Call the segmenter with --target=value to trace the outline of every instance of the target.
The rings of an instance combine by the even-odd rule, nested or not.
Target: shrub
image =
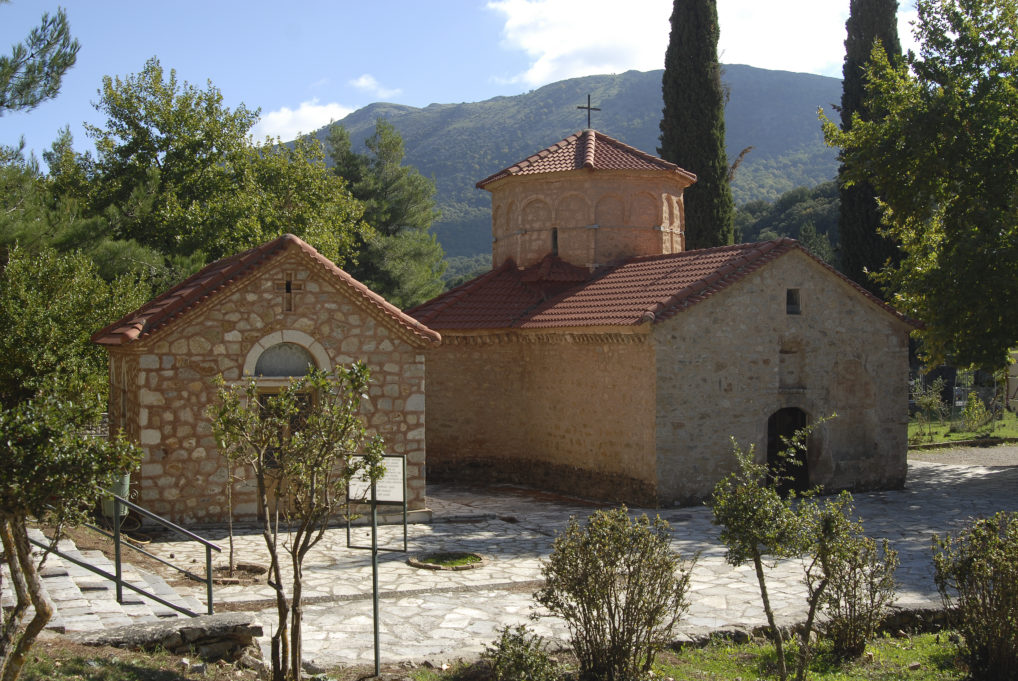
[[[965,406],[962,412],[962,422],[965,431],[972,432],[976,432],[988,426],[992,427],[991,423],[992,419],[992,414],[986,407],[983,401],[975,390],[968,393]]]
[[[657,652],[671,642],[671,633],[688,604],[686,599],[691,565],[684,565],[678,553],[671,549],[668,523],[658,518],[651,522],[646,515],[630,521],[626,507],[593,513],[582,528],[575,518],[571,518],[565,531],[556,538],[551,556],[541,569],[547,585],[534,595],[538,602],[565,620],[570,630],[572,647],[580,666],[580,678],[586,681],[633,681],[649,671]]]
[[[885,538],[878,547],[878,542],[862,534],[862,524],[849,519],[853,509],[850,495],[842,493],[843,506],[831,505],[844,518],[844,530],[827,556],[824,571],[827,583],[819,604],[826,621],[821,628],[826,638],[832,642],[834,655],[841,658],[854,658],[863,655],[867,641],[871,639],[895,597],[894,573],[898,564],[897,552],[890,548]]]
[[[519,625],[513,628],[508,625],[499,630],[500,636],[493,646],[486,646],[482,658],[487,660],[491,666],[494,681],[556,681],[559,677],[558,666],[547,654],[546,645],[541,637],[534,634],[529,634],[525,626]]]
[[[957,536],[933,537],[933,556],[936,583],[945,605],[949,611],[956,605],[956,627],[964,638],[963,652],[973,680],[1018,679],[1018,514],[1001,512],[990,518],[977,519]]]
[[[919,431],[918,440],[925,438],[932,441],[934,436],[933,425],[934,421],[941,423],[947,413],[947,407],[942,398],[945,383],[943,377],[939,377],[927,384],[920,378],[916,379],[912,386],[912,397],[917,409],[915,416]]]

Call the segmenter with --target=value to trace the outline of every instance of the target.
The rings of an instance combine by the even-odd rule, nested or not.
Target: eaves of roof
[[[283,253],[289,248],[296,248],[310,259],[315,266],[363,307],[394,328],[417,346],[440,342],[440,334],[404,313],[337,266],[304,241],[292,234],[285,234],[273,240],[249,250],[212,263],[179,284],[148,302],[133,312],[93,334],[92,342],[103,345],[120,346],[148,337],[196,307],[203,304],[224,289],[249,276]]]

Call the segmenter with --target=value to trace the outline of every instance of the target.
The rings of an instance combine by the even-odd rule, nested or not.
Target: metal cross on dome
[[[587,106],[577,106],[577,109],[586,110],[587,112],[587,129],[591,128],[591,111],[601,111],[601,108],[591,107],[591,96],[589,93],[587,96]]]

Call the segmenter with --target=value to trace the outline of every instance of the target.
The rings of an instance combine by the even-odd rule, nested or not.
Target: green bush
[[[950,611],[954,608],[955,625],[964,638],[963,652],[973,680],[995,680],[1018,679],[1018,514],[1001,512],[990,518],[981,518],[974,521],[957,536],[933,537],[933,556],[936,583],[946,607]]]
[[[894,573],[898,563],[897,552],[890,548],[886,539],[878,546],[878,542],[862,534],[862,524],[849,521],[847,533],[839,544],[826,569],[827,585],[819,606],[826,617],[822,630],[826,638],[832,642],[833,652],[839,658],[856,658],[864,653],[867,641],[871,639],[895,597]],[[844,513],[851,513],[853,509],[849,504]]]
[[[486,646],[482,658],[488,661],[491,666],[494,681],[555,681],[559,678],[558,665],[548,656],[543,639],[535,634],[529,634],[525,626],[519,625],[513,628],[508,625],[499,630],[500,638],[491,646]]]
[[[962,412],[962,422],[965,431],[977,432],[985,428],[992,428],[992,414],[986,407],[982,400],[976,392],[972,391],[968,393],[965,406]]]
[[[646,515],[630,521],[626,507],[607,511],[597,511],[590,516],[584,528],[572,517],[565,531],[556,538],[551,556],[541,569],[547,585],[534,595],[538,602],[565,620],[570,630],[572,647],[580,666],[580,678],[584,681],[632,681],[648,674],[657,652],[670,643],[673,629],[688,606],[687,595],[691,565],[684,565],[678,553],[671,549],[668,523],[658,518],[651,522]]]

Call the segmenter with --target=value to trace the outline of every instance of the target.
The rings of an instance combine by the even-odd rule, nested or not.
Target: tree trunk
[[[291,667],[294,681],[300,681],[302,666],[302,575],[299,559],[294,555],[293,562],[293,589],[291,601],[290,643],[291,657]]]
[[[4,661],[0,681],[15,681],[19,677],[29,650],[52,616],[53,607],[43,588],[31,556],[31,546],[28,539],[24,518],[11,518],[9,522],[18,565],[24,579],[27,590],[35,610],[35,615],[17,639],[14,650]]]
[[[24,616],[30,602],[27,587],[17,559],[17,554],[13,536],[8,520],[0,518],[0,537],[10,570],[12,582],[17,599],[15,606],[3,619],[3,626],[0,632],[0,675],[4,667],[7,657],[17,633],[22,626]]]
[[[796,681],[805,681],[811,656],[812,651],[809,639],[811,635],[815,619],[816,612],[823,593],[828,582],[826,577],[821,581],[819,586],[815,592],[810,594],[808,615],[800,640],[798,665],[796,677]]]
[[[766,586],[762,561],[762,557],[758,551],[754,551],[753,560],[761,593],[762,600],[769,627],[773,632],[778,664],[779,678],[783,681],[787,680],[787,669],[785,659],[782,636],[776,625]]]

